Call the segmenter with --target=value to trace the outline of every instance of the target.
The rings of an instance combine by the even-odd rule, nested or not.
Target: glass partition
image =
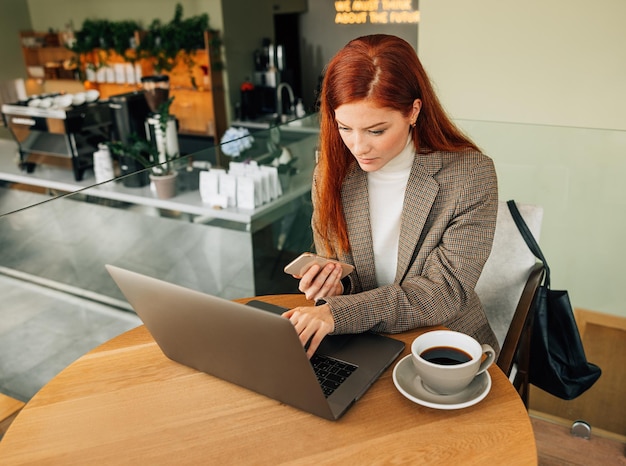
[[[52,164],[42,163],[29,170],[19,167],[20,163],[19,149],[17,143],[6,133],[7,139],[0,138],[0,188],[11,188],[41,195],[20,195],[0,197],[0,216],[59,197],[91,187],[97,184],[93,169],[88,169],[82,180],[76,181],[72,173],[70,160],[48,158]],[[232,157],[218,149],[219,144],[209,138],[195,137],[187,145],[190,153],[180,158],[177,163],[178,167],[190,166],[195,160],[197,166],[205,167],[208,161],[212,167],[227,167],[231,160],[244,161],[251,159],[258,160],[262,163],[271,157],[271,153],[277,147],[268,146],[277,133],[279,145],[284,146],[313,134],[318,134],[319,128],[317,114],[312,114],[277,126],[267,124],[247,130],[252,137],[249,147],[237,157]],[[145,185],[149,170],[142,170],[143,174],[136,174],[126,177],[120,175],[119,165],[116,165],[115,176],[108,177],[107,180],[117,179],[119,185],[134,187],[138,185]],[[228,141],[249,140],[245,135],[230,139]],[[115,163],[119,163],[118,157],[114,155]]]
[[[129,310],[125,300],[103,266],[109,263],[198,290],[231,299],[264,294],[297,291],[297,281],[281,271],[285,264],[301,252],[311,248],[310,217],[311,213],[310,190],[317,139],[316,116],[310,116],[302,120],[265,130],[252,130],[245,138],[245,150],[238,156],[228,156],[229,148],[212,145],[175,161],[177,175],[175,196],[160,199],[150,178],[151,168],[96,184],[92,173],[87,173],[83,182],[74,182],[62,168],[38,167],[30,176],[29,184],[4,181],[0,188],[0,234],[3,244],[0,270],[3,274]],[[201,191],[216,187],[201,174],[223,172],[228,179],[241,176],[255,178],[247,204],[234,204],[223,196],[213,200]],[[279,187],[269,196],[267,185],[272,179]],[[227,142],[232,145],[242,143],[242,138]],[[266,175],[264,166],[274,167]],[[240,198],[246,200],[245,193],[239,192]]]
[[[494,159],[499,181],[499,196],[502,201],[510,199],[544,206],[544,213],[540,243],[550,266],[553,287],[569,289],[573,306],[611,314],[625,315],[621,292],[621,269],[626,257],[623,249],[618,246],[626,233],[626,186],[623,181],[626,176],[626,131],[606,129],[584,128],[462,120],[458,122],[486,154]]]

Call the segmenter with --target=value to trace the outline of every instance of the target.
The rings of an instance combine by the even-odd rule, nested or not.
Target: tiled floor
[[[26,402],[48,381],[73,361],[98,345],[140,324],[140,319],[132,312],[109,306],[0,273],[0,294],[2,301],[0,308],[0,392]],[[259,284],[262,294],[297,292],[295,280],[280,270],[276,273],[274,265],[276,258],[268,258],[267,263],[267,280]],[[282,267],[282,262],[293,255],[287,252],[277,268]]]
[[[17,399],[27,401],[48,381],[73,361],[98,345],[123,332],[140,324],[140,320],[134,313],[115,309],[87,300],[0,274],[0,295],[2,299],[0,310],[0,391]]]

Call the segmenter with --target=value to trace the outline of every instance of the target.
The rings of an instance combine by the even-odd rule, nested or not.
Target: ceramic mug
[[[433,330],[416,337],[411,346],[413,364],[425,388],[436,394],[449,395],[459,393],[468,386],[476,376],[488,369],[495,360],[495,352],[491,346],[486,344],[481,345],[478,341],[466,334],[449,330]],[[487,355],[483,361],[483,354]]]

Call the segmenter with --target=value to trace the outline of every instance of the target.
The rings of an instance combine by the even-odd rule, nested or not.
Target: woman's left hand
[[[325,297],[339,295],[343,293],[343,286],[341,282],[342,267],[338,264],[329,263],[322,267],[317,264],[312,265],[304,274],[300,279],[299,290],[304,293],[306,298],[310,300],[317,300]]]
[[[334,331],[334,320],[328,303],[323,305],[310,307],[298,307],[285,312],[282,315],[290,320],[297,332],[302,345],[306,348],[307,342],[309,345],[307,351],[307,357],[311,358],[325,336]]]

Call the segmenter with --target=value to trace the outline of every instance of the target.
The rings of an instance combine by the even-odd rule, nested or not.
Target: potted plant
[[[137,43],[135,35],[140,30],[140,26],[138,22],[131,20],[110,22],[110,49],[120,56],[124,61],[134,63],[137,58],[134,52],[138,44]]]
[[[152,59],[156,74],[166,71],[171,71],[176,65],[180,59],[187,59],[183,55],[190,55],[194,50],[205,48],[204,32],[208,30],[209,20],[207,13],[183,19],[183,7],[179,2],[176,6],[173,19],[166,24],[157,19],[153,20],[149,26],[139,46],[139,51],[142,55]]]
[[[181,61],[185,64],[191,76],[191,70],[195,63],[193,56],[194,51],[205,47],[205,32],[209,27],[209,16],[205,13],[183,19],[183,6],[177,3],[174,16],[170,22],[164,23],[158,19],[153,20],[147,29],[138,47],[139,57],[151,60],[156,75],[161,75],[165,72],[171,72],[177,64]],[[192,76],[192,85],[196,85]],[[150,82],[147,78],[144,82]]]
[[[81,29],[75,32],[72,44],[65,45],[77,55],[77,64],[83,64],[87,68],[95,71],[109,62],[112,52],[118,55],[126,62],[134,63],[137,59],[136,48],[136,34],[140,28],[139,22],[130,20],[118,21],[86,19],[83,23]]]
[[[128,174],[139,172],[131,177],[124,177],[123,181],[126,186],[131,187],[138,187],[145,186],[148,182],[148,175],[145,176],[140,167],[147,168],[151,168],[156,162],[157,152],[155,147],[147,140],[138,136],[135,132],[128,137],[128,141],[121,141],[117,140],[109,141],[106,144],[111,152],[118,160],[124,172]]]
[[[76,54],[76,64],[82,79],[86,78],[85,73],[89,70],[96,71],[102,64],[104,58],[101,54],[97,52],[103,44],[107,35],[108,23],[104,20],[96,20],[86,19],[83,23],[81,29],[75,32],[75,41],[66,47]]]

